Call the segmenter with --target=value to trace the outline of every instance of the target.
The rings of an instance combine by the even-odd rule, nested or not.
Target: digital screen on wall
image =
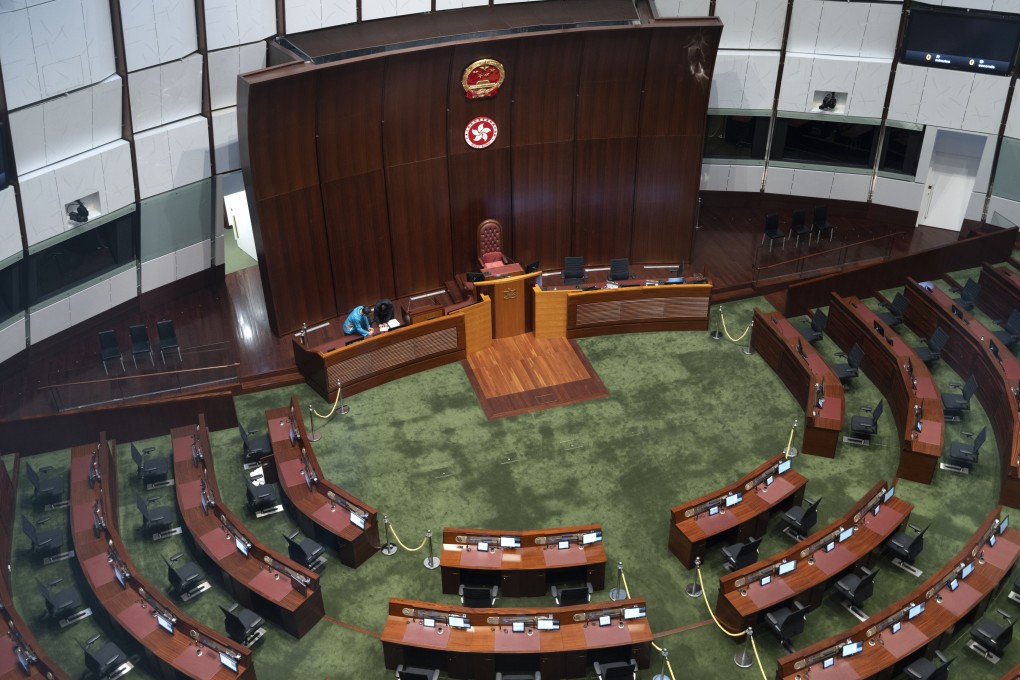
[[[912,4],[900,58],[903,63],[932,67],[1008,76],[1011,72],[1020,34],[1020,16],[1007,14],[932,7]]]

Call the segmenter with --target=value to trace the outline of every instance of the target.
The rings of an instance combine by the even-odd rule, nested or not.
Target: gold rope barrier
[[[332,408],[328,414],[324,416],[320,414],[313,408],[311,409],[313,414],[323,420],[330,418],[335,412],[340,399],[341,392],[338,387],[337,396],[332,407]]]
[[[750,329],[750,324],[739,337],[735,338],[730,334],[726,326],[725,318],[721,307],[719,311],[721,324],[724,333],[731,342],[738,343],[746,336]]]
[[[784,456],[788,457],[792,443],[796,430],[796,420],[791,430],[788,442],[784,451]]]
[[[391,522],[390,529],[397,544],[405,550],[411,552],[415,552],[422,549],[426,545],[427,541],[427,537],[423,538],[422,543],[418,547],[414,548],[408,548],[400,539]]]
[[[702,591],[702,595],[708,611],[713,621],[722,632],[731,637],[738,637],[747,633],[744,632],[733,633],[729,631],[720,623],[712,609],[708,600],[700,568],[696,569],[698,581]],[[764,680],[769,680],[762,665],[755,641],[753,635],[751,636],[751,645],[760,671]]]
[[[620,575],[623,586],[628,599],[631,599],[631,596],[625,574],[621,569]],[[666,661],[666,665],[669,670],[670,678],[676,680],[678,676],[673,671],[669,658],[667,656]],[[654,641],[650,644],[657,650],[661,652],[663,648],[659,647]]]

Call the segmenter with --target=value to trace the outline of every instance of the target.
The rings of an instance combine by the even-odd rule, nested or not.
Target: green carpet
[[[609,398],[487,422],[460,365],[446,366],[384,385],[348,399],[350,414],[315,423],[323,439],[314,447],[327,477],[388,515],[405,546],[417,547],[429,528],[439,537],[444,526],[527,530],[601,521],[610,562],[606,585],[615,586],[615,562],[622,561],[632,595],[647,598],[649,622],[654,632],[682,630],[660,638],[681,678],[717,679],[760,676],[756,669],[736,669],[731,658],[737,648],[711,623],[703,601],[687,597],[682,589],[694,578],[666,549],[670,507],[725,485],[784,447],[793,421],[804,417],[799,403],[759,357],[741,352],[747,342],[714,341],[703,332],[606,336],[578,341],[611,394]],[[327,617],[374,632],[382,631],[389,596],[454,603],[441,593],[439,572],[423,568],[424,552],[400,551],[392,557],[376,555],[355,571],[331,558],[322,578]],[[955,554],[995,503],[999,482],[992,437],[988,454],[973,476],[938,474],[932,487],[901,481],[896,492],[915,505],[912,522],[931,526],[918,566],[930,574]],[[255,655],[258,677],[387,678],[379,640],[324,619],[300,642],[274,626]],[[870,448],[840,445],[835,460],[801,455],[793,463],[809,480],[807,496],[820,498],[819,527],[841,515],[879,479],[894,479],[899,441],[888,409],[880,422],[880,435]],[[32,577],[81,579],[75,560],[35,569],[26,555],[27,539],[17,533],[12,571],[16,604],[39,635],[43,647],[75,677],[83,675],[81,652],[72,642],[100,631],[96,617],[63,632],[46,625]],[[137,484],[126,441],[119,444],[120,521],[123,537],[139,570],[157,586],[167,585],[161,555],[194,551],[182,537],[152,545],[137,532],[140,522],[131,502]],[[213,432],[211,446],[223,501],[246,518],[237,432]],[[324,414],[330,407],[304,385],[239,397],[235,403],[241,423],[264,432],[264,410],[287,404],[292,393]],[[856,624],[831,595],[808,618],[807,631],[794,642],[799,648]],[[918,581],[882,559],[874,596],[865,609],[873,613],[916,588]],[[958,656],[953,677],[995,678],[1020,659],[1020,644],[994,669],[961,648],[966,629],[957,632],[949,653]],[[247,523],[261,541],[285,553],[284,534],[297,528],[287,512]],[[216,582],[213,589],[182,608],[213,627],[223,629],[218,606],[232,600]],[[728,332],[738,336],[750,320],[753,307],[771,308],[760,298],[725,305]],[[863,375],[847,395],[847,418],[882,397]],[[773,677],[781,648],[763,628],[756,638],[767,677]],[[959,439],[962,428],[975,431],[988,421],[976,399],[964,424],[947,426],[946,441]],[[711,549],[702,573],[713,606],[723,559]],[[775,519],[760,549],[764,557],[791,545]],[[933,370],[940,388],[964,380],[939,363]],[[550,606],[550,598],[500,599],[499,606]],[[67,468],[66,450],[32,459]],[[816,346],[828,360],[835,361],[836,346],[827,338]],[[25,476],[19,487],[18,513],[29,510]],[[168,435],[140,443],[169,451]],[[659,671],[658,655],[653,653],[652,667],[638,676],[647,679]],[[162,503],[176,503],[172,489],[159,492]],[[901,327],[911,345],[919,340]]]

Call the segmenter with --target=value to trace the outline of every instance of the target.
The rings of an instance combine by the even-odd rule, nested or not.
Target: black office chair
[[[864,357],[864,350],[855,342],[848,354],[838,353],[837,356],[845,356],[847,359],[847,363],[834,365],[832,369],[846,389],[849,387],[850,380],[858,376],[860,364]]]
[[[136,359],[139,354],[148,354],[153,367],[155,366],[150,342],[146,325],[133,325],[129,327],[129,335],[131,342],[132,359],[136,369],[137,367],[137,361]]]
[[[796,237],[796,246],[799,246],[800,237],[805,235],[809,236],[809,245],[810,241],[811,227],[806,224],[806,211],[802,209],[792,211],[790,232],[789,237]]]
[[[104,368],[104,372],[108,375],[107,361],[119,360],[122,367],[122,371],[126,370],[123,360],[121,351],[115,331],[111,330],[107,330],[98,332],[101,354],[101,358]]]
[[[314,569],[320,566],[324,561],[323,556],[325,552],[325,547],[310,538],[305,537],[300,540],[295,540],[299,533],[296,531],[290,535],[283,535],[288,544],[288,553],[290,558],[309,569]]]
[[[827,316],[819,309],[816,310],[810,320],[810,325],[806,328],[801,328],[800,332],[809,342],[813,344],[819,341],[823,338],[823,332],[827,324]]]
[[[526,274],[538,272],[540,268],[540,261],[533,261],[528,263],[525,267],[524,272]]]
[[[34,500],[36,504],[47,505],[60,502],[63,496],[64,490],[64,485],[62,480],[55,475],[45,474],[42,476],[32,467],[31,463],[26,462],[26,473],[34,489]],[[50,468],[40,468],[44,472]]]
[[[761,538],[754,538],[744,543],[736,543],[722,548],[721,551],[726,560],[726,568],[730,571],[737,571],[758,561],[759,549]]]
[[[593,592],[593,587],[591,583],[581,585],[551,586],[550,591],[553,598],[558,606],[570,606],[589,603]]]
[[[249,642],[265,633],[263,627],[265,622],[263,618],[254,612],[238,604],[234,604],[231,608],[224,608],[221,604],[220,608],[224,615],[224,627],[229,637],[237,642],[250,647]]]
[[[812,234],[816,236],[817,242],[820,242],[822,236],[828,234],[831,243],[834,235],[834,226],[827,220],[827,206],[814,206],[813,213]]]
[[[785,524],[799,536],[807,536],[811,529],[817,522],[817,509],[822,497],[809,502],[806,506],[795,506],[786,511],[782,518]]]
[[[899,560],[908,564],[912,564],[923,550],[924,544],[924,535],[928,528],[928,525],[922,529],[913,524],[907,524],[914,533],[912,536],[903,530],[897,530],[886,543],[884,547]]]
[[[130,446],[131,455],[133,460],[136,464],[138,477],[141,483],[146,485],[167,480],[169,470],[169,457],[148,457],[155,448],[148,448],[144,449],[145,455],[139,452],[133,442]]]
[[[26,516],[21,515],[22,530],[32,543],[32,554],[37,557],[47,557],[61,552],[63,545],[65,533],[65,528],[49,528],[40,531]]]
[[[459,586],[458,593],[462,605],[467,607],[486,608],[494,606],[498,596],[498,586],[478,586],[462,584]]]
[[[245,464],[252,463],[257,461],[264,456],[272,453],[272,446],[270,438],[268,434],[256,435],[256,430],[247,430],[239,423],[238,428],[243,443],[242,452],[242,459]]]
[[[164,555],[163,559],[167,566],[167,576],[170,586],[170,592],[179,596],[183,596],[193,590],[207,578],[203,570],[193,562],[188,562],[178,567],[174,564],[183,557],[183,553],[179,553],[168,559]]]
[[[246,495],[248,508],[253,513],[258,513],[275,507],[280,504],[278,492],[275,485],[266,483],[257,486],[253,485],[250,480],[246,480]]]
[[[806,606],[794,600],[791,607],[781,607],[766,614],[765,621],[769,628],[778,638],[781,644],[789,653],[793,653],[791,642],[793,637],[803,632],[805,626]]]
[[[1001,609],[996,610],[1006,621],[1005,625],[998,624],[995,620],[985,617],[979,620],[970,630],[970,636],[972,643],[976,643],[986,652],[1000,657],[1013,638],[1013,627],[1017,620]]]
[[[851,419],[850,426],[851,436],[866,442],[870,443],[871,437],[878,434],[878,422],[884,410],[884,399],[880,400],[872,411],[870,416],[854,415]]]
[[[510,673],[505,673],[497,671],[496,676],[496,680],[541,680],[541,671],[535,671],[531,673],[520,673],[516,672]]]
[[[958,291],[960,297],[956,300],[960,306],[969,311],[973,310],[975,302],[980,293],[981,287],[978,282],[968,278],[963,288]]]
[[[770,251],[771,251],[775,240],[782,239],[784,249],[787,236],[780,231],[779,215],[774,213],[765,215],[765,228],[761,244],[764,244],[766,237],[769,241]]]
[[[1004,329],[992,333],[1008,350],[1014,350],[1020,340],[1020,310],[1013,309],[1005,322],[1000,321],[996,322]]]
[[[564,264],[562,273],[563,283],[566,285],[575,285],[580,284],[588,277],[584,267],[584,258],[577,256],[568,256],[564,258]]]
[[[936,327],[933,332],[931,338],[928,339],[925,346],[912,348],[914,352],[926,365],[930,365],[941,357],[941,353],[949,339],[948,334],[940,327]]]
[[[949,659],[940,651],[936,649],[935,654],[942,662],[940,666],[935,666],[932,661],[924,657],[917,659],[904,669],[904,677],[910,680],[947,680],[949,676],[948,671],[949,666],[956,658]]]
[[[179,360],[183,360],[181,352],[172,320],[162,320],[157,322],[157,332],[159,343],[159,349],[163,363],[166,364],[165,356],[165,352],[172,350],[178,351]]]
[[[941,397],[944,415],[946,420],[953,419],[959,419],[964,413],[969,411],[969,406],[970,400],[976,391],[977,385],[976,377],[972,374],[963,386],[961,393],[942,393]]]
[[[869,570],[861,566],[861,575],[852,572],[839,579],[835,585],[835,589],[839,596],[858,609],[862,608],[865,600],[872,596],[874,589],[874,580],[879,569]]]
[[[66,619],[82,610],[83,602],[80,592],[73,586],[69,586],[55,593],[46,585],[36,579],[38,591],[44,599],[46,608],[50,617],[58,621]],[[50,585],[58,583],[63,579],[58,579]]]
[[[969,471],[970,471],[978,461],[979,451],[986,438],[986,427],[981,430],[971,443],[957,442],[952,443],[949,452],[949,465]]]
[[[174,512],[172,508],[168,506],[162,506],[150,509],[145,499],[136,494],[135,499],[136,506],[143,518],[143,531],[148,534],[154,534],[161,533],[171,528],[174,517]]]
[[[403,664],[399,664],[396,670],[396,677],[400,680],[438,680],[440,669],[427,669],[408,666],[406,668]]]
[[[630,271],[628,258],[616,258],[610,260],[610,272],[608,277],[610,281],[618,281],[633,278],[633,276]]]
[[[122,650],[113,642],[108,642],[94,652],[91,648],[100,638],[100,634],[96,634],[83,644],[80,643],[84,654],[86,668],[93,678],[103,678],[110,674],[128,660]]]
[[[901,324],[909,303],[906,297],[897,291],[893,300],[888,306],[888,311],[878,313],[878,317],[891,328],[895,327]]]
[[[636,660],[631,659],[627,661],[604,663],[596,661],[593,666],[598,680],[636,680],[638,666]]]

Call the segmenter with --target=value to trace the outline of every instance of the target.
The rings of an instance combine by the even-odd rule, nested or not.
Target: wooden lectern
[[[500,278],[496,278],[474,283],[478,293],[488,295],[492,301],[492,320],[493,338],[497,339],[515,336],[532,331],[532,322],[534,302],[534,281],[542,272],[535,272]]]

